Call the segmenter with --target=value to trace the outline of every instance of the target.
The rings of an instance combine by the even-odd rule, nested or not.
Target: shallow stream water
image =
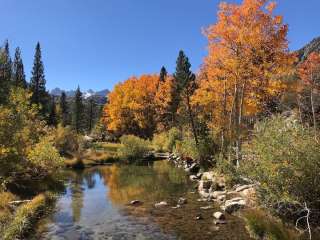
[[[219,209],[211,202],[202,202],[196,201],[199,197],[194,188],[194,183],[189,182],[188,178],[182,170],[172,167],[167,161],[160,161],[147,166],[107,166],[92,168],[81,171],[68,171],[64,173],[67,184],[65,192],[61,194],[51,215],[39,222],[35,239],[70,240],[104,239],[113,240],[127,239],[131,240],[153,239],[157,240],[184,239],[190,240],[213,239],[227,240],[232,239],[250,239],[245,229],[243,220],[234,216],[227,216],[227,224],[218,226],[214,225],[212,214]],[[180,197],[187,198],[188,202],[180,208],[174,209]],[[155,208],[154,204],[162,201],[167,201],[169,205],[165,207]],[[140,205],[133,206],[129,204],[133,200],[144,202]],[[200,207],[213,206],[213,209],[201,210]],[[195,219],[200,213],[202,220]]]

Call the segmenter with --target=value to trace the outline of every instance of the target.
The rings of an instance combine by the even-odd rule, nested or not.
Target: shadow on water
[[[197,202],[197,194],[193,192],[192,185],[183,171],[172,167],[165,161],[160,161],[148,166],[120,166],[116,165],[99,167],[77,171],[68,171],[64,173],[67,180],[66,190],[60,197],[56,205],[54,213],[49,217],[41,221],[38,227],[38,233],[34,239],[108,239],[112,240],[123,239],[220,239],[250,239],[246,233],[243,221],[237,217],[228,216],[228,224],[218,227],[213,224],[212,213],[218,209],[200,210],[201,206],[207,206],[212,203]],[[188,198],[188,203],[177,209],[173,209],[180,197]],[[161,208],[154,208],[154,202],[167,201],[169,206]],[[140,200],[144,204],[137,206],[131,206],[127,203],[133,200]],[[199,214],[203,215],[203,220],[196,220],[195,216]]]

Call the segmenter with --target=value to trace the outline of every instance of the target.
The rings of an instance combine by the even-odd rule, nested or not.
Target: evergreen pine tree
[[[175,83],[177,91],[174,95],[174,106],[177,110],[182,100],[186,105],[189,122],[192,128],[192,130],[196,144],[198,145],[198,139],[196,127],[191,105],[190,99],[196,88],[196,81],[195,83],[196,78],[190,69],[191,65],[188,58],[183,51],[180,51],[178,56],[177,61],[176,71],[174,75]]]
[[[161,68],[160,75],[160,82],[165,82],[166,78],[168,74],[166,68],[164,66]]]
[[[57,126],[58,121],[57,118],[56,109],[56,105],[54,96],[53,95],[50,106],[50,110],[48,120],[48,125],[53,126]]]
[[[13,78],[12,76],[13,84],[14,86],[23,88],[27,88],[27,84],[25,75],[23,62],[21,56],[21,52],[19,47],[17,47],[15,53],[15,55],[13,65]]]
[[[74,129],[77,133],[79,133],[83,132],[84,128],[84,106],[83,102],[82,93],[80,90],[80,89],[79,85],[76,91],[73,107],[72,120],[72,125]]]
[[[46,82],[44,72],[44,68],[42,60],[40,43],[38,42],[36,46],[33,66],[32,75],[30,83],[30,89],[32,93],[32,103],[43,106],[42,107],[42,113],[46,114],[45,113],[48,105],[48,94],[46,91],[46,86],[45,88]]]
[[[86,119],[87,123],[87,129],[90,134],[96,121],[97,109],[96,110],[97,105],[93,97],[91,97],[88,102],[87,107],[86,113],[87,117]]]
[[[4,53],[5,59],[5,78],[9,81],[11,80],[12,76],[12,62],[10,54],[9,45],[8,39],[5,43]]]
[[[70,124],[69,119],[69,113],[68,104],[67,100],[66,93],[63,91],[60,98],[60,104],[61,118],[61,122],[63,126],[66,126]]]
[[[11,85],[12,69],[12,63],[9,50],[9,44],[7,40],[5,43],[5,47],[0,49],[0,105],[7,103]]]

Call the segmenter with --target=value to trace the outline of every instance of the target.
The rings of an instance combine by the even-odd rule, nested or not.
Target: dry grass
[[[9,219],[7,219],[7,223],[3,230],[3,240],[24,239],[24,236],[31,230],[33,226],[42,215],[45,214],[47,207],[52,204],[55,198],[52,194],[48,193],[43,193],[45,194],[40,194],[35,197],[29,202],[24,204],[17,208],[13,216]]]
[[[261,210],[255,209],[248,210],[243,213],[246,224],[249,233],[252,238],[259,240],[291,240],[298,239],[297,234],[293,231],[289,230],[283,223],[266,213]]]
[[[7,222],[12,218],[13,214],[13,210],[10,208],[9,203],[10,202],[15,200],[16,198],[12,193],[8,192],[0,192],[0,233],[2,233],[4,229]]]
[[[65,162],[67,167],[77,168],[81,168],[87,166],[93,166],[98,165],[109,164],[114,163],[118,161],[118,158],[117,151],[120,145],[121,144],[111,143],[94,143],[92,147],[92,148],[86,150],[77,156],[73,156],[72,158],[66,160]]]

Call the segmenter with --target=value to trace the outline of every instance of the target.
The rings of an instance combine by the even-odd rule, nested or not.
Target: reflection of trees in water
[[[83,182],[83,172],[74,172],[72,178],[71,177],[72,180],[70,188],[71,192],[71,196],[72,200],[71,205],[72,210],[73,220],[75,223],[79,221],[81,217],[81,211],[83,207]]]
[[[101,173],[104,177],[105,183],[109,188],[109,197],[115,204],[124,204],[129,202],[134,199],[138,199],[144,201],[157,201],[170,198],[171,197],[185,192],[187,188],[187,179],[185,173],[180,169],[174,168],[164,161],[155,162],[155,163],[152,167],[130,166],[114,166],[103,168],[101,169]]]
[[[95,174],[91,171],[85,171],[84,174],[84,179],[88,188],[91,189],[93,189],[95,186],[96,182],[95,178]]]

